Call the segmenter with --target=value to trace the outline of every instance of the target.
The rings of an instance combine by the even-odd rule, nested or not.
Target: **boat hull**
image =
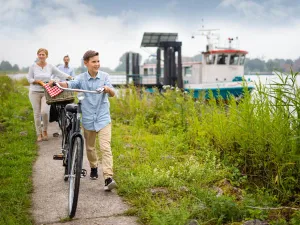
[[[184,90],[188,92],[193,92],[193,94],[195,98],[200,98],[198,97],[202,96],[206,99],[209,99],[211,96],[210,92],[211,92],[214,98],[222,97],[224,99],[229,99],[231,95],[232,96],[239,98],[243,96],[245,91],[247,90],[250,92],[254,89],[254,85],[249,85],[243,86],[243,84],[239,82],[232,82],[228,83],[223,83],[212,85],[213,84],[193,85],[188,85],[184,87]]]

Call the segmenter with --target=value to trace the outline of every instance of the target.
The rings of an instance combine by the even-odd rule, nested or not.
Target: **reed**
[[[300,102],[299,89],[296,83],[297,74],[292,72],[286,75],[278,74],[280,82],[268,88],[260,84],[256,86],[256,91],[250,94],[245,86],[243,98],[237,102],[232,96],[226,104],[219,95],[216,100],[210,92],[210,99],[206,100],[202,97],[194,99],[192,93],[185,93],[175,88],[165,90],[162,95],[157,89],[152,93],[132,87],[121,92],[118,98],[111,99],[111,109],[116,128],[116,132],[113,137],[117,156],[117,175],[123,185],[120,189],[120,193],[132,199],[133,205],[145,204],[145,210],[136,209],[141,215],[142,221],[152,223],[159,214],[161,219],[163,213],[167,218],[172,217],[174,222],[180,206],[186,204],[190,207],[197,203],[194,198],[206,205],[209,212],[207,217],[202,217],[192,210],[182,212],[182,218],[202,218],[197,221],[203,221],[215,218],[221,222],[214,221],[210,224],[220,224],[229,221],[239,221],[244,219],[248,216],[256,218],[260,217],[265,218],[269,217],[265,212],[259,211],[258,216],[256,211],[246,210],[243,206],[246,202],[237,204],[233,198],[215,199],[210,188],[223,178],[228,179],[232,185],[252,193],[258,193],[262,196],[269,196],[264,204],[297,205],[300,200],[299,191],[300,176],[299,149],[300,126],[299,122]],[[158,212],[153,209],[154,201],[160,201],[149,193],[149,189],[165,187],[171,193],[178,191],[184,186],[192,190],[192,194],[181,193],[176,198],[170,197],[175,207],[163,206],[174,212]],[[224,214],[220,215],[214,210],[218,204],[224,204],[231,209]],[[254,197],[250,197],[253,204],[263,203],[262,199],[255,201]],[[142,196],[142,202],[135,198],[134,195]],[[210,198],[213,204],[207,207]],[[227,218],[220,219],[223,215]],[[220,211],[226,210],[221,207]],[[173,217],[169,215],[174,213]]]

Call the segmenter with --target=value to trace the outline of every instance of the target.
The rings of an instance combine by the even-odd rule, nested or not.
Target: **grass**
[[[284,215],[277,211],[256,209],[249,207],[276,207],[280,205],[299,207],[300,203],[299,189],[300,177],[300,162],[298,156],[299,120],[289,112],[290,105],[288,90],[292,89],[296,93],[292,99],[297,95],[297,86],[293,86],[286,89],[279,85],[268,91],[261,86],[257,88],[257,92],[251,95],[246,91],[243,99],[238,103],[232,98],[227,104],[223,104],[222,99],[216,100],[212,98],[207,102],[200,98],[195,101],[191,95],[174,90],[168,90],[162,95],[157,92],[151,94],[139,89],[132,88],[120,93],[121,98],[111,98],[111,109],[113,121],[113,145],[115,177],[119,184],[118,191],[132,207],[126,214],[137,215],[143,224],[185,224],[192,220],[197,220],[199,224],[237,224],[243,221],[255,218],[271,222],[283,220],[288,224],[296,224],[300,219],[299,214],[292,211]],[[273,101],[272,96],[287,101]],[[296,75],[291,73],[289,78],[293,79]],[[294,100],[294,105],[298,110],[298,106]]]
[[[115,161],[115,166],[116,180],[120,183],[118,193],[124,197],[132,207],[128,214],[139,216],[140,220],[143,224],[184,224],[191,219],[195,219],[201,222],[211,221],[211,224],[224,224],[229,221],[240,221],[251,213],[237,203],[234,195],[216,197],[216,192],[213,188],[217,182],[228,176],[228,171],[219,164],[215,155],[210,150],[208,146],[207,151],[201,152],[189,150],[182,154],[183,147],[179,144],[184,141],[179,137],[175,135],[171,138],[170,134],[154,135],[142,129],[135,129],[127,125],[118,124],[114,124],[113,145]]]
[[[30,85],[27,79],[28,78],[23,77],[25,78],[23,78],[16,80],[15,81],[16,84],[22,86],[29,86]]]
[[[295,82],[297,74],[291,73],[288,78],[282,77],[281,83],[269,90],[260,87],[251,95],[246,92],[244,97],[238,104],[233,98],[226,105],[212,98],[207,102],[200,98],[195,101],[191,95],[175,90],[168,90],[162,95],[157,92],[151,94],[139,89],[131,88],[120,94],[121,98],[111,98],[111,107],[113,122],[113,145],[115,177],[119,185],[118,192],[132,206],[125,214],[138,216],[141,224],[186,224],[190,221],[196,221],[200,224],[241,224],[244,220],[257,219],[267,221],[271,224],[299,224],[300,218],[299,210],[265,210],[252,207],[272,207],[285,206],[299,208],[300,202],[299,190],[300,176],[299,144],[300,130],[300,103],[299,90]],[[29,209],[31,205],[30,197],[32,190],[32,164],[36,156],[35,132],[31,107],[27,95],[27,90],[22,87],[26,82],[15,83],[6,76],[0,76],[0,99],[1,103],[0,118],[0,224],[33,224]]]
[[[31,178],[32,174],[32,165],[36,157],[36,153],[37,147],[35,143],[36,137],[35,133],[31,106],[28,97],[28,91],[24,88],[15,84],[12,80],[5,76],[0,76],[0,99],[1,103],[0,118],[0,203],[0,224],[32,224],[33,222],[30,212],[31,202],[32,182]]]

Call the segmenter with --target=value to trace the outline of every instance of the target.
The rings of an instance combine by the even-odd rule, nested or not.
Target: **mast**
[[[200,29],[193,33],[191,38],[195,38],[196,34],[197,35],[205,36],[207,40],[206,51],[210,51],[214,49],[214,48],[218,48],[216,46],[216,44],[219,44],[220,38],[219,29]]]

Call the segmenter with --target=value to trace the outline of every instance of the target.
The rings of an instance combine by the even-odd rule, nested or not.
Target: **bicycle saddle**
[[[73,103],[71,104],[67,104],[65,108],[66,110],[67,111],[73,113],[77,113],[77,111],[78,105]]]

